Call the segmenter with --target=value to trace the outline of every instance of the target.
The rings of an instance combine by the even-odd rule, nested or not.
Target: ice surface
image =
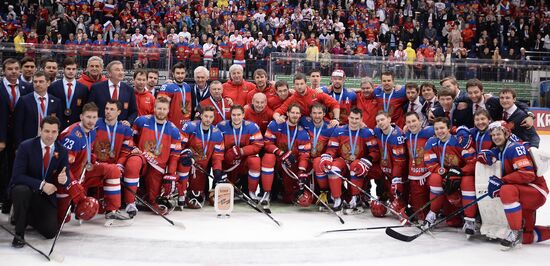
[[[409,243],[401,242],[387,236],[383,230],[360,231],[319,235],[323,231],[336,229],[377,226],[398,225],[396,218],[373,218],[369,211],[363,214],[343,217],[346,222],[343,226],[334,215],[319,213],[315,208],[307,209],[273,204],[272,216],[283,224],[279,228],[264,215],[253,210],[239,201],[231,217],[227,219],[217,218],[212,207],[196,210],[186,209],[182,212],[173,212],[168,218],[183,222],[188,229],[182,230],[172,226],[161,218],[146,212],[140,212],[131,227],[104,228],[104,218],[99,215],[91,221],[79,225],[73,221],[65,226],[56,246],[56,252],[65,257],[64,265],[107,265],[111,266],[132,265],[352,265],[405,265],[516,265],[530,263],[537,265],[546,265],[550,248],[550,241],[530,245],[508,252],[501,252],[498,242],[491,242],[480,239],[467,240],[459,230],[445,227],[435,230],[432,237],[426,234]],[[0,229],[0,265],[38,265],[46,260],[29,248],[13,249],[11,245],[12,236]],[[27,231],[26,240],[45,252],[49,251],[53,240],[46,240],[31,229]],[[550,207],[548,203],[537,212],[537,225],[550,225]],[[542,136],[541,150],[550,150],[550,136]],[[401,232],[415,234],[419,230],[415,228],[397,228]],[[0,213],[0,224],[7,224],[7,216]]]

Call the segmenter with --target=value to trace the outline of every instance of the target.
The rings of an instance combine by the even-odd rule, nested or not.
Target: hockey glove
[[[309,175],[304,171],[300,170],[298,174],[299,181],[300,183],[300,187],[304,186],[303,185],[308,183],[308,179]]]
[[[234,146],[229,150],[235,155],[236,160],[237,159],[241,159],[242,155],[242,149],[240,147]]]
[[[328,154],[322,154],[321,157],[320,162],[320,166],[325,172],[329,170],[331,170],[332,166],[333,160],[332,156]]]
[[[85,189],[83,187],[77,180],[73,180],[69,185],[67,188],[68,193],[70,197],[76,205],[78,205],[80,201],[84,200],[86,197],[85,193]]]
[[[179,161],[181,165],[186,166],[190,166],[194,164],[194,161],[192,151],[189,149],[185,149],[180,153],[180,157]]]
[[[288,151],[285,153],[280,157],[283,164],[288,168],[289,168],[296,163],[296,156],[291,152],[293,151]]]
[[[458,176],[449,176],[449,175],[444,179],[443,180],[443,186],[444,192],[446,195],[450,195],[455,192],[460,188],[461,178]]]
[[[225,161],[232,165],[235,165],[240,163],[240,156],[241,158],[240,148],[236,148],[236,146],[232,147],[234,148],[228,149],[225,153]],[[236,154],[235,150],[239,151]]]
[[[394,195],[399,198],[402,194],[404,189],[404,185],[401,177],[396,177],[392,178],[391,190],[393,194]]]
[[[470,136],[470,132],[468,127],[464,126],[461,126],[456,129],[456,136],[458,140],[459,145],[464,149],[470,148],[472,140]]]
[[[502,180],[497,177],[493,175],[493,176],[490,177],[488,183],[488,193],[491,198],[498,197],[499,195],[500,190],[501,186],[505,183]]]
[[[456,167],[451,167],[445,174],[447,178],[450,177],[454,176],[461,177],[463,176],[462,171],[460,168]]]
[[[162,185],[160,197],[170,198],[172,194],[176,191],[176,185],[177,177],[173,175],[164,175]]]
[[[477,161],[483,164],[490,166],[495,162],[496,162],[496,156],[493,151],[489,150],[481,150],[477,156]]]
[[[213,169],[214,179],[213,181],[214,183],[215,184],[222,182],[223,171],[219,169],[215,169],[214,171]]]
[[[120,164],[116,164],[117,167],[120,171],[123,176],[125,169],[124,165]]]
[[[372,166],[372,164],[369,160],[365,158],[361,158],[361,159],[353,161],[350,165],[350,174],[359,177],[365,176],[368,172]]]

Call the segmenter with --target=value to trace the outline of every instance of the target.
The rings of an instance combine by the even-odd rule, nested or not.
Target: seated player
[[[431,204],[429,213],[426,216],[426,227],[434,223],[437,217],[437,213],[443,208],[444,214],[448,214],[453,211],[475,200],[475,184],[474,180],[475,160],[474,148],[465,149],[460,145],[456,136],[450,134],[450,123],[448,119],[444,117],[437,117],[434,121],[435,136],[429,139],[425,146],[424,161],[431,173],[428,179],[430,190],[430,200],[433,200]],[[473,235],[475,232],[475,218],[477,211],[477,205],[473,205],[464,210],[464,222],[463,231],[468,235]],[[448,220],[447,224],[451,226],[460,226],[463,222],[458,215],[457,218]]]
[[[521,243],[525,244],[529,244],[550,239],[550,228],[547,226],[536,226],[536,210],[544,205],[549,191],[545,180],[543,176],[537,176],[535,170],[532,159],[527,152],[524,146],[509,139],[511,132],[508,123],[502,121],[492,122],[489,128],[492,140],[496,147],[490,150],[483,150],[478,156],[478,161],[490,165],[496,160],[500,160],[502,164],[502,177],[500,178],[493,176],[489,178],[488,191],[490,197],[500,197],[511,230],[507,236],[501,240],[501,245],[508,248],[512,248]]]
[[[220,122],[217,127],[223,134],[224,142],[224,146],[228,147],[225,152],[224,160],[222,165],[224,170],[227,174],[229,180],[235,185],[241,175],[248,173],[248,186],[249,196],[254,200],[259,201],[257,194],[257,188],[259,183],[261,167],[261,160],[258,154],[264,146],[263,137],[257,124],[253,122],[244,119],[244,110],[242,106],[238,105],[233,105],[230,111],[231,119]]]

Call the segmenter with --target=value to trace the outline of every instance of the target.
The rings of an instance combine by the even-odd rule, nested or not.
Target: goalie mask
[[[507,122],[502,120],[498,121],[496,121],[491,123],[488,127],[488,131],[491,132],[492,132],[495,130],[501,130],[503,133],[504,131],[505,136],[508,137],[511,135],[511,130],[510,128],[511,126],[512,125]]]

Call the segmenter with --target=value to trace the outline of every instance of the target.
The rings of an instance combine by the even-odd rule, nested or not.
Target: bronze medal
[[[114,151],[110,151],[109,154],[109,155],[111,158],[115,158],[115,152]]]
[[[91,163],[87,163],[86,166],[86,171],[92,171],[93,169],[93,165]]]
[[[154,153],[154,155],[159,156],[161,153],[161,151],[159,150],[155,150]]]
[[[416,163],[414,159],[412,161],[412,166],[415,167],[416,165]]]
[[[311,150],[311,154],[315,155],[317,151],[316,148],[314,148]]]
[[[72,114],[71,109],[65,109],[64,114],[67,116],[71,116],[71,112]]]
[[[387,166],[388,164],[387,160],[382,160],[382,164],[383,166]]]
[[[356,158],[356,156],[354,155],[350,155],[349,159],[352,161],[354,161]]]
[[[446,170],[444,167],[440,167],[438,170],[438,174],[442,175],[445,174]]]
[[[182,109],[183,114],[187,114],[190,113],[186,110],[185,106],[182,106],[181,111]]]

